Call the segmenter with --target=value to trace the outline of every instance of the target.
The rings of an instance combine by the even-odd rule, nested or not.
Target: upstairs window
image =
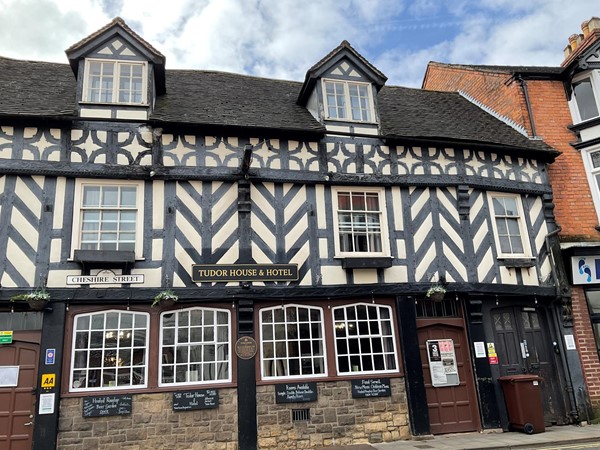
[[[367,83],[356,83],[341,81],[323,80],[325,102],[326,118],[331,119],[367,122],[373,122],[373,103],[371,95],[371,85]]]
[[[363,256],[367,255],[382,256],[386,253],[384,232],[385,232],[384,214],[382,198],[383,190],[344,190],[340,189],[334,192],[334,204],[337,209],[336,213],[337,224],[336,235],[338,252],[343,256]]]
[[[108,103],[141,104],[145,102],[145,83],[146,63],[108,61],[100,60],[88,60],[86,63],[86,75],[84,87],[84,101],[98,103]]]
[[[115,183],[95,181],[79,182],[75,197],[75,215],[73,223],[79,225],[79,230],[73,230],[73,248],[83,250],[113,250],[134,251],[137,257],[141,257],[142,249],[142,219],[143,191],[141,182],[124,182]]]
[[[573,83],[573,94],[579,115],[580,120],[583,121],[596,117],[599,115],[597,103],[594,93],[594,89],[591,76]]]
[[[524,256],[526,253],[526,240],[527,234],[524,226],[519,197],[506,195],[496,195],[491,197],[493,210],[494,224],[499,251],[497,252],[502,256]]]

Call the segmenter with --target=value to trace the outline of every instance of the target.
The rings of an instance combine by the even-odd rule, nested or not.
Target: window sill
[[[342,268],[347,269],[358,269],[381,268],[388,268],[392,266],[392,257],[341,257],[342,264]]]
[[[141,103],[136,103],[114,102],[103,102],[83,101],[83,100],[79,102],[80,105],[91,106],[117,107],[127,106],[138,107],[148,107],[149,103],[145,102]]]
[[[84,268],[97,267],[112,267],[116,266],[125,268],[132,267],[136,260],[134,251],[114,250],[75,250],[73,260],[81,264]]]
[[[529,257],[522,257],[518,258],[512,257],[499,257],[498,261],[500,265],[506,267],[521,268],[525,268],[534,267],[536,259]]]

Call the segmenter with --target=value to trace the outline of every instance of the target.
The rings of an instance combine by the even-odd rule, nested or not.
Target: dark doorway
[[[550,328],[546,311],[542,308],[512,306],[492,309],[492,321],[494,329],[494,336],[499,366],[500,376],[522,374],[534,374],[544,378],[541,384],[544,404],[544,420],[547,425],[569,423],[567,418],[565,400],[560,381],[562,372],[556,363],[554,349],[558,348],[551,337]]]

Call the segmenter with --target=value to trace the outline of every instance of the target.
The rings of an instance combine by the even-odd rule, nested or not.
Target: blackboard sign
[[[388,378],[376,378],[374,379],[368,379],[352,380],[352,398],[383,397],[391,396],[390,379]]]
[[[215,389],[207,389],[203,390],[199,390],[179,392],[173,392],[173,410],[176,411],[195,410],[200,409],[213,409],[218,408],[219,400],[218,391]]]
[[[275,385],[276,395],[276,403],[283,403],[306,402],[317,401],[317,386],[315,382],[308,382],[306,383],[279,384]]]
[[[112,395],[110,396],[86,397],[83,400],[83,417],[97,417],[104,416],[127,415],[132,413],[132,395]]]

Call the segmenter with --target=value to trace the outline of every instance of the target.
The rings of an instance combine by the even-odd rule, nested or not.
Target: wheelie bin
[[[507,411],[509,421],[511,429],[519,430],[529,434],[545,432],[543,403],[542,399],[541,386],[542,378],[536,375],[526,374],[524,375],[515,375],[505,376],[498,378],[503,390]]]

